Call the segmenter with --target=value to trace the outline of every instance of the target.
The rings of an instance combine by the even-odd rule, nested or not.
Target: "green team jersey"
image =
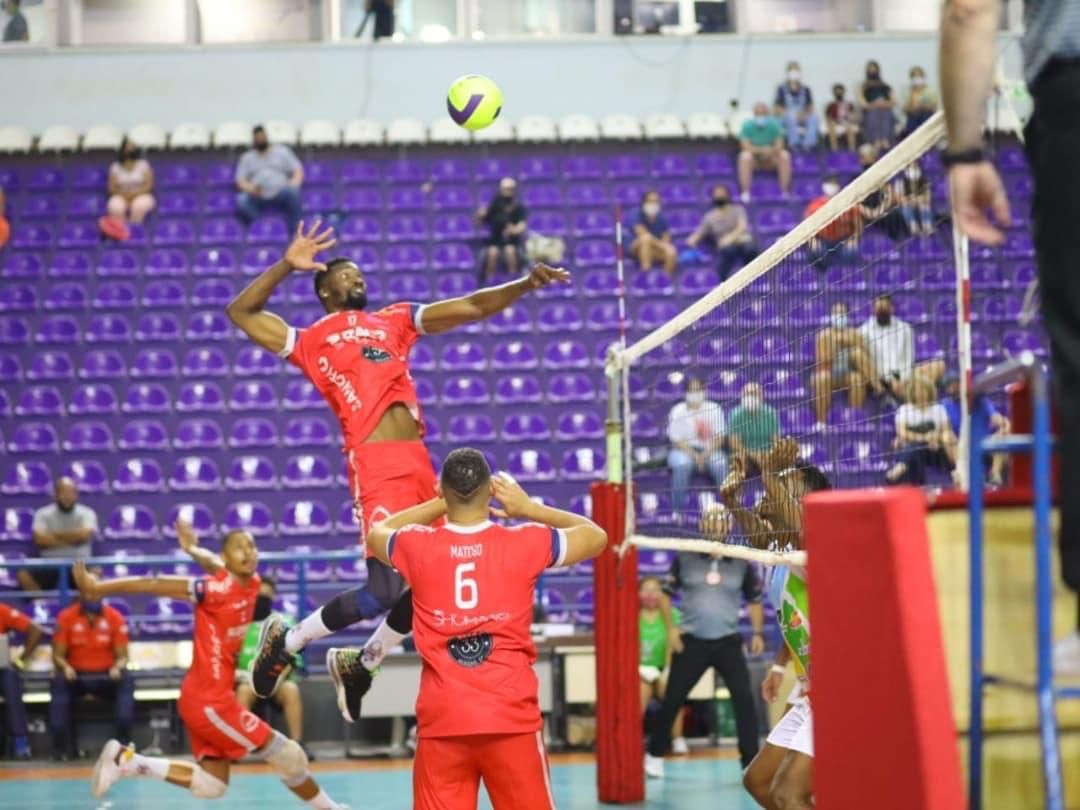
[[[777,618],[783,638],[792,655],[793,661],[797,675],[808,676],[810,661],[810,628],[807,590],[804,571],[786,566],[776,566],[773,571],[772,581],[770,585],[770,600],[777,612]]]
[[[666,664],[667,638],[667,632],[662,616],[658,611],[653,619],[647,619],[639,613],[639,627],[640,649],[639,666],[650,666],[663,670]],[[676,627],[680,624],[681,616],[679,609],[672,606],[672,619]]]
[[[260,631],[262,627],[263,621],[254,621],[249,624],[243,640],[241,648],[237,656],[236,669],[240,672],[247,672],[256,653]],[[286,627],[291,627],[293,623],[291,619],[283,617]],[[302,656],[296,656],[300,669],[304,666]]]

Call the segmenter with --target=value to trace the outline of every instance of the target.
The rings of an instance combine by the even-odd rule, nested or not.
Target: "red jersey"
[[[366,441],[389,406],[400,402],[409,407],[422,430],[423,425],[413,382],[408,369],[409,351],[422,331],[421,322],[423,306],[398,302],[373,313],[351,310],[328,314],[310,327],[300,330],[290,328],[282,356],[297,366],[321,393],[340,421],[346,448]]]
[[[850,237],[855,233],[860,221],[860,214],[857,207],[852,207],[841,214],[817,233],[817,237],[836,242],[842,241]],[[830,198],[825,196],[821,196],[812,200],[807,206],[804,213],[804,218],[808,218],[827,203]]]
[[[66,660],[78,672],[103,672],[110,669],[116,662],[116,649],[126,646],[128,642],[128,627],[122,614],[114,608],[106,604],[102,605],[100,614],[93,619],[83,612],[81,603],[76,602],[59,612],[53,637],[55,644],[63,644],[67,649]]]
[[[566,554],[566,533],[535,523],[509,528],[487,522],[469,527],[447,523],[439,527],[408,526],[394,533],[388,544],[388,557],[413,589],[413,636],[424,663],[416,709],[419,737],[447,737],[483,734],[533,733],[543,727],[538,700],[538,681],[532,667],[537,655],[530,633],[536,580],[546,567],[560,565]]]
[[[194,613],[194,643],[192,663],[183,686],[195,689],[208,701],[219,700],[223,696],[231,699],[233,694],[236,659],[249,625],[252,621],[260,584],[259,575],[253,575],[246,585],[242,584],[224,569],[214,574],[192,580],[192,590],[196,605]]]
[[[5,634],[13,630],[19,633],[26,633],[31,623],[29,617],[12,607],[0,602],[0,634]]]

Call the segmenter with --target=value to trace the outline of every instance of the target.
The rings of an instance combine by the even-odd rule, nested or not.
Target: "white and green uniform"
[[[813,734],[810,701],[805,693],[810,663],[810,628],[805,570],[799,568],[777,565],[773,570],[769,591],[770,601],[775,607],[782,636],[791,654],[798,681],[787,701],[791,707],[768,736],[767,743],[813,756]]]

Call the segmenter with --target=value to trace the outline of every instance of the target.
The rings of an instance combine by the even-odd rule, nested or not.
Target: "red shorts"
[[[182,690],[178,705],[179,713],[189,736],[192,752],[197,760],[208,758],[238,760],[266,744],[272,733],[271,727],[263,720],[245,709],[231,696],[208,700],[196,690]]]
[[[476,810],[479,788],[482,779],[495,810],[554,810],[549,771],[542,731],[533,733],[452,737],[420,738],[416,752],[413,773],[413,810]]]
[[[349,486],[357,512],[361,540],[365,535],[368,527],[399,511],[412,507],[436,497],[436,474],[426,447],[421,440],[365,443],[345,450],[349,475]]]

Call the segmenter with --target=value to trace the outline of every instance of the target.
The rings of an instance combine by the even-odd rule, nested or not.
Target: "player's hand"
[[[198,537],[190,523],[179,518],[175,523],[179,544],[182,550],[190,555],[199,545]]]
[[[117,682],[121,680],[123,674],[123,670],[115,665],[110,668],[108,672],[110,680]]]
[[[333,229],[328,227],[320,232],[321,221],[316,219],[309,229],[305,230],[302,220],[298,225],[294,239],[285,251],[284,258],[294,269],[309,271],[320,271],[326,269],[326,264],[316,261],[316,255],[336,245]]]
[[[780,689],[783,679],[783,674],[769,670],[770,671],[762,683],[761,692],[764,701],[770,704],[775,703],[779,696]]]
[[[682,653],[684,649],[681,632],[677,627],[672,627],[668,634],[668,644],[673,654],[674,653]]]
[[[72,571],[75,584],[82,597],[95,602],[101,596],[99,579],[88,570],[84,561],[80,560],[74,564]]]
[[[555,283],[566,284],[570,283],[571,279],[570,273],[562,268],[554,268],[542,262],[537,262],[532,268],[527,278],[532,289],[539,289]]]
[[[794,466],[798,459],[800,447],[797,441],[791,437],[784,437],[777,440],[769,451],[763,457],[761,466],[773,472],[778,472]]]
[[[77,673],[73,667],[69,664],[65,663],[63,667],[63,673],[66,681],[71,682],[75,681],[77,677]]]
[[[751,655],[758,656],[762,654],[765,650],[765,644],[764,639],[761,633],[754,633],[751,639],[749,647]]]
[[[713,504],[704,511],[699,521],[699,529],[702,535],[710,539],[722,540],[728,535],[730,528],[730,511],[721,504]]]
[[[744,464],[740,455],[732,459],[731,469],[721,485],[719,493],[724,503],[730,508],[737,504],[742,492],[742,486],[745,479]]]
[[[1000,245],[1004,239],[1004,235],[987,214],[988,210],[998,225],[1011,225],[1011,214],[1004,188],[996,168],[988,161],[971,164],[958,164],[950,167],[948,177],[954,219],[961,231],[974,241],[989,245]]]
[[[527,516],[529,508],[534,504],[523,488],[508,474],[504,472],[498,472],[493,475],[492,479],[494,491],[494,499],[501,504],[501,508],[491,507],[491,512],[495,517],[515,519]]]

